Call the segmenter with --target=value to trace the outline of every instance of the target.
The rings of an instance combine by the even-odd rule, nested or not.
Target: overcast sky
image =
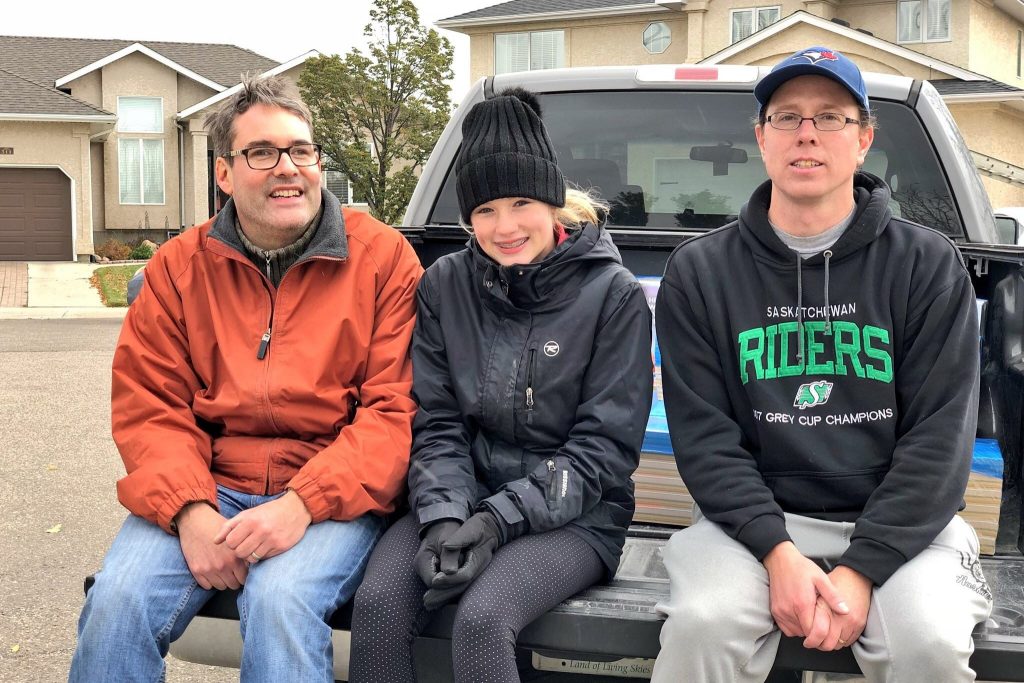
[[[345,54],[353,47],[364,45],[363,29],[369,21],[370,0],[313,0],[293,1],[249,0],[245,3],[220,0],[156,3],[140,3],[136,0],[103,0],[96,4],[79,0],[1,0],[4,6],[0,13],[0,34],[11,35],[226,43],[238,45],[279,61],[287,61],[312,49],[328,54]],[[423,23],[429,26],[438,20],[495,4],[502,0],[414,0]],[[453,84],[453,99],[458,102],[469,85],[469,38],[463,34],[441,31],[455,46],[455,80]]]

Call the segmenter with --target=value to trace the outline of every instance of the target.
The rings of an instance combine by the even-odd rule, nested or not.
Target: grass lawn
[[[99,290],[104,305],[111,307],[127,307],[127,285],[132,276],[145,264],[137,264],[109,266],[97,268],[90,280],[91,284]]]

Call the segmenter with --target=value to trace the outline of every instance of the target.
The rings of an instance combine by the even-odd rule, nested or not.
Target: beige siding
[[[614,64],[683,63],[687,58],[687,16],[680,12],[661,12],[623,17],[585,19],[577,20],[568,28],[560,21],[500,25],[486,31],[470,32],[471,64],[471,82],[494,73],[494,37],[496,33],[556,30],[565,30],[565,67],[600,66]],[[666,51],[658,54],[651,54],[643,47],[643,33],[649,24],[661,21],[671,29],[671,42]]]
[[[92,143],[90,147],[91,155],[92,203],[92,225],[99,227],[105,226],[105,210],[104,191],[105,183],[104,160],[104,143]]]
[[[72,180],[72,197],[74,204],[75,253],[78,258],[85,258],[93,251],[92,224],[92,190],[88,171],[89,157],[89,124],[9,121],[0,121],[0,146],[14,148],[14,154],[0,157],[0,166],[12,166],[29,167],[37,166],[58,168]]]
[[[103,108],[102,87],[102,75],[100,70],[95,70],[63,86],[71,89],[71,95],[76,98],[97,107]]]
[[[822,43],[823,39],[820,29],[804,24],[795,26],[784,33],[775,35],[736,55],[725,63],[770,66],[793,53],[798,48]],[[829,35],[828,46],[841,52],[855,61],[863,70],[896,75],[903,75],[919,78],[929,78],[937,75],[926,67],[911,61],[899,59],[890,54],[869,48],[862,43],[835,35]]]
[[[103,108],[117,114],[117,98],[134,96],[159,97],[163,98],[163,132],[159,134],[122,134],[128,137],[160,138],[164,144],[164,203],[154,205],[121,205],[119,195],[118,146],[119,133],[111,133],[105,145],[105,225],[96,227],[111,230],[148,228],[154,230],[163,230],[166,225],[174,229],[180,224],[179,209],[178,141],[174,116],[179,110],[177,72],[144,55],[135,53],[102,67],[103,97]]]
[[[997,103],[980,104],[951,104],[950,109],[965,140],[971,150],[1000,160],[1019,167],[1024,167],[1024,147],[1021,142],[1024,125],[1024,113]],[[1024,186],[1016,185],[994,178],[982,176],[993,207],[1006,206],[1024,206]]]
[[[780,18],[784,18],[796,11],[806,9],[805,4],[802,0],[782,0],[775,2],[768,0],[714,0],[708,4],[708,11],[705,17],[705,27],[704,48],[705,56],[710,55],[727,47],[731,44],[731,16],[732,10],[745,9],[757,7],[781,7]]]
[[[471,51],[470,62],[470,82],[474,83],[481,78],[494,74],[494,33],[489,31],[470,33],[470,47]]]
[[[1014,184],[995,178],[982,175],[982,180],[991,203],[994,208],[1015,206],[1016,207],[1024,206],[1024,186]]]
[[[215,90],[199,83],[192,79],[177,73],[177,111],[182,111],[216,94]]]
[[[901,45],[927,56],[942,60],[963,68],[968,68],[969,45],[970,5],[974,0],[952,0],[950,41],[905,43]],[[889,0],[885,2],[843,2],[836,13],[838,17],[849,22],[851,27],[869,30],[874,36],[893,43],[897,43],[897,1]]]
[[[970,55],[967,68],[1020,88],[1024,87],[1024,81],[1017,76],[1017,51],[1018,31],[1024,29],[1024,25],[987,3],[970,0]]]

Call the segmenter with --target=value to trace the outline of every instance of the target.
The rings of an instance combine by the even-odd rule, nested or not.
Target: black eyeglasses
[[[820,131],[838,131],[843,129],[849,124],[859,124],[861,121],[833,112],[826,112],[810,117],[803,117],[798,114],[790,112],[777,112],[766,117],[769,124],[776,129],[786,131],[795,131],[801,126],[803,121],[810,120],[815,128]]]
[[[250,168],[254,170],[269,170],[275,168],[279,162],[282,154],[287,153],[292,163],[297,167],[306,167],[315,165],[320,161],[321,151],[320,145],[311,143],[302,143],[284,147],[258,146],[239,150],[229,151],[221,156],[227,158],[244,156]]]

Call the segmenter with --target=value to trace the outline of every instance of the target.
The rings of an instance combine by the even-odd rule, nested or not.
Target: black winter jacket
[[[783,512],[856,523],[849,547],[839,561],[882,585],[897,568],[928,546],[956,512],[966,487],[976,429],[980,330],[970,276],[955,246],[939,232],[890,216],[888,188],[879,178],[860,172],[853,183],[857,207],[853,223],[830,249],[803,261],[779,240],[766,219],[772,184],[761,185],[741,212],[739,221],[680,245],[670,258],[660,289],[656,314],[668,425],[680,473],[703,513],[761,558],[778,543],[788,539]]]
[[[637,465],[652,399],[651,312],[639,283],[622,264],[617,250],[605,230],[587,224],[538,264],[500,267],[471,239],[466,250],[441,258],[427,270],[418,288],[418,316],[412,347],[415,398],[418,404],[409,477],[411,505],[423,525],[445,517],[464,520],[483,505],[497,513],[507,525],[538,533],[565,526],[596,549],[610,574],[614,574],[634,508],[632,474]]]

